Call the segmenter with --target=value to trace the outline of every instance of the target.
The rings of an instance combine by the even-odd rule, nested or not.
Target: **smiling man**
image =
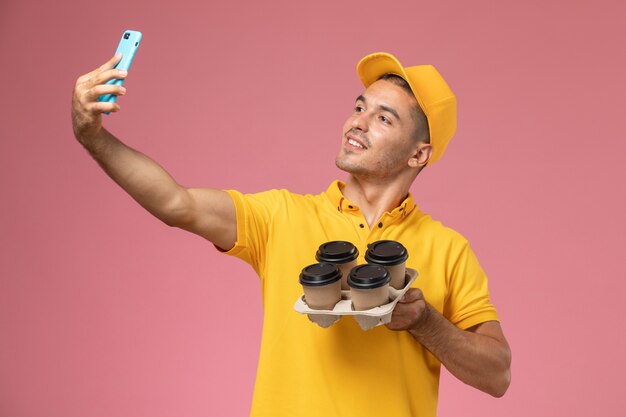
[[[106,84],[108,80],[127,76],[113,68],[119,58],[113,58],[99,68],[79,78],[74,89],[72,115],[75,136],[113,179],[145,208],[168,225],[179,227],[206,238],[221,250],[250,264],[262,280],[264,327],[251,416],[435,416],[441,363],[463,382],[494,396],[502,396],[509,386],[511,353],[489,296],[486,277],[466,239],[419,210],[408,190],[420,171],[441,157],[456,128],[456,101],[446,82],[432,65],[404,67],[389,53],[375,53],[362,58],[356,70],[365,87],[345,125],[336,164],[348,174],[345,182],[334,181],[325,192],[315,195],[298,195],[281,189],[246,195],[233,190],[195,189],[182,187],[154,161],[123,144],[102,127],[102,112],[119,111],[119,104],[96,101],[103,94],[125,94],[125,88]],[[301,268],[315,262],[314,255],[320,244],[332,240],[350,241],[359,249],[361,264],[368,243],[384,239],[400,241],[410,253],[406,266],[419,270],[420,276],[394,310],[391,323],[364,332],[353,320],[345,319],[324,330],[293,311],[293,304],[302,291],[297,278]]]

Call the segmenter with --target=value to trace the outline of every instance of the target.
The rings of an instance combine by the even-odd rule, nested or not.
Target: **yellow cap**
[[[433,150],[428,165],[440,158],[443,154],[456,129],[456,98],[446,82],[437,70],[431,65],[423,65],[408,67],[403,67],[393,55],[383,52],[379,52],[365,56],[357,65],[357,74],[366,88],[385,74],[395,74],[407,81],[420,107],[426,116],[429,126],[430,140]]]

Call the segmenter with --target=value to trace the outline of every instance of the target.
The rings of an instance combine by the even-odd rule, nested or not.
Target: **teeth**
[[[353,139],[349,139],[348,142],[350,145],[361,148],[365,148],[363,146],[354,140]]]

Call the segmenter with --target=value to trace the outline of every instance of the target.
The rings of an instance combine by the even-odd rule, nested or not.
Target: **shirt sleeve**
[[[498,315],[489,297],[488,282],[486,275],[479,262],[469,243],[465,242],[453,267],[449,282],[449,289],[444,307],[444,315],[454,324],[463,330],[487,321],[498,321]]]
[[[263,192],[255,194],[246,194],[233,190],[225,190],[232,198],[236,210],[237,240],[233,248],[225,252],[226,254],[237,257],[242,260],[251,265],[260,277],[265,266],[266,251],[269,231],[269,225],[278,204],[278,194],[275,190]]]

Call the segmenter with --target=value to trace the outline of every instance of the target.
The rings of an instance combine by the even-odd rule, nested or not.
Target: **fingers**
[[[413,305],[399,302],[394,308],[390,322],[385,325],[391,330],[405,330],[409,328],[415,320],[415,319],[418,314],[415,309]]]
[[[111,58],[106,62],[99,67],[92,71],[79,77],[77,83],[78,84],[83,83],[90,79],[94,78],[97,75],[103,72],[114,68],[118,64],[122,57],[122,53],[118,53]]]
[[[101,94],[112,94],[121,95],[125,94],[125,89],[116,86],[112,89],[108,87],[103,88],[103,85],[113,79],[125,79],[128,72],[113,68],[118,63],[123,54],[118,53],[98,68],[93,71],[78,78],[74,90],[75,100],[82,101],[83,108],[90,102],[96,100]]]
[[[106,69],[113,68],[121,60],[122,56],[122,52],[118,52],[99,68],[100,69]]]
[[[392,313],[391,321],[385,325],[391,330],[406,330],[415,329],[424,319],[427,306],[421,290],[414,288],[416,289],[410,289],[400,301],[396,304]]]
[[[112,102],[101,102],[97,101],[88,105],[87,109],[93,114],[99,114],[104,113],[117,112],[120,110],[120,106],[116,103]]]
[[[422,291],[418,288],[410,288],[403,296],[398,302],[399,303],[404,303],[402,304],[410,303],[421,300],[425,300]]]
[[[98,101],[99,97],[106,94],[111,94],[119,96],[122,96],[126,94],[126,88],[115,84],[99,84],[89,87],[84,84],[75,88],[73,100],[73,111],[76,113],[85,113],[94,115],[105,112],[116,112],[120,110],[119,105],[115,103],[103,102]]]
[[[126,71],[122,70],[114,69],[108,69],[91,74],[90,78],[83,78],[78,80],[76,86],[77,89],[81,88],[86,89],[93,87],[94,85],[103,84],[111,80],[116,79],[125,79],[128,75]]]
[[[117,83],[108,81],[115,79],[124,79],[128,73],[115,68],[121,59],[123,54],[119,53],[96,69],[78,78],[75,85],[72,97],[72,120],[74,133],[77,139],[84,145],[96,136],[102,127],[102,113],[110,113],[119,111],[120,107],[116,102],[98,101],[99,97],[106,94],[121,95],[126,94],[126,89]]]
[[[116,64],[120,61],[122,54],[118,53],[96,69],[78,78],[74,90],[73,104],[74,111],[95,114],[100,113],[104,111],[109,112],[119,111],[119,106],[115,104],[109,105],[104,105],[98,104],[98,97],[106,94],[123,95],[126,93],[126,89],[116,83],[110,81],[116,79],[124,79],[128,72],[114,68]]]
[[[102,113],[117,112],[120,110],[120,106],[116,102],[100,101],[87,102],[84,107],[84,111],[93,115],[97,115]]]
[[[84,108],[89,102],[97,100],[100,95],[107,94],[123,95],[126,91],[123,87],[115,85],[115,83],[105,84],[111,80],[116,79],[123,79],[127,76],[127,72],[113,67],[121,60],[122,54],[118,53],[98,68],[93,71],[78,78],[74,90],[74,102],[79,101]]]
[[[113,84],[98,84],[82,92],[82,99],[87,102],[90,102],[96,100],[101,96],[107,94],[111,94],[119,96],[122,96],[126,94],[126,87],[120,86]]]

